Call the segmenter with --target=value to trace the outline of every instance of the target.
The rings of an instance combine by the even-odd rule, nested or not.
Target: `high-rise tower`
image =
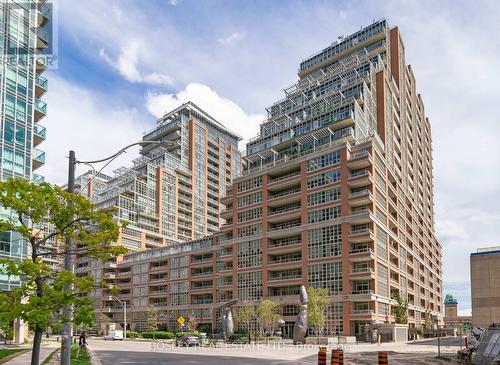
[[[47,105],[41,99],[47,88],[47,80],[41,75],[47,67],[43,57],[38,54],[48,45],[48,33],[45,28],[49,21],[49,8],[45,1],[1,1],[0,6],[0,54],[2,58],[0,66],[1,129],[0,134],[0,176],[2,180],[10,178],[22,178],[38,182],[43,181],[43,177],[34,172],[45,163],[45,153],[37,147],[46,139],[46,129],[40,122],[47,112]],[[0,258],[25,258],[28,253],[29,246],[16,232],[0,232]],[[7,290],[19,284],[16,278],[0,276],[0,290]],[[4,217],[8,217],[10,213],[0,207],[0,213]]]

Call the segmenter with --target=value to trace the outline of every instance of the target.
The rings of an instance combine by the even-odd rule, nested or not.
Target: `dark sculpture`
[[[294,326],[293,337],[293,344],[303,344],[307,330],[307,324],[308,320],[307,309],[308,297],[306,289],[303,285],[300,288],[300,296],[301,308],[299,312]]]

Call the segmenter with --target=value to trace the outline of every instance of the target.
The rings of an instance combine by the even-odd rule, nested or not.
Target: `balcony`
[[[45,178],[42,176],[37,174],[33,174],[32,178],[33,182],[37,183],[38,184],[39,184],[45,181]]]
[[[36,30],[37,39],[36,40],[36,48],[41,51],[45,50],[48,46],[49,42],[49,34],[47,30],[43,28],[39,27]]]
[[[290,280],[294,281],[301,280],[302,276],[301,269],[295,269],[297,270],[279,271],[270,271],[269,274],[269,281],[277,281],[279,285],[280,285],[284,284],[281,282]]]
[[[47,4],[39,4],[38,9],[36,13],[37,17],[36,22],[37,20],[37,27],[43,27],[48,22],[50,14],[50,9]]]
[[[38,99],[35,99],[34,106],[34,121],[35,123],[42,119],[42,118],[46,116],[47,112],[47,104],[44,102]]]
[[[349,187],[353,188],[362,187],[372,183],[372,176],[368,169],[363,169],[361,170],[357,170],[352,172],[348,178],[347,182]]]
[[[351,278],[354,279],[371,279],[375,278],[375,272],[373,268],[369,267],[352,267],[350,273]]]
[[[351,206],[360,204],[365,205],[370,203],[373,199],[372,193],[371,193],[370,189],[366,188],[363,189],[357,190],[356,190],[350,193],[349,196],[349,200],[351,204]]]
[[[351,315],[356,316],[371,316],[375,314],[374,310],[372,309],[352,309],[351,311]]]
[[[359,208],[354,208],[351,210],[351,214],[349,217],[349,222],[355,224],[371,223],[372,219],[370,215],[372,213],[370,209],[368,208],[361,207]]]
[[[39,75],[44,72],[47,68],[48,67],[47,62],[45,59],[41,57],[37,57],[36,60],[36,74]]]
[[[48,80],[45,78],[41,76],[37,76],[36,78],[35,85],[35,97],[38,98],[42,96],[47,90],[48,86]]]
[[[353,289],[351,293],[351,294],[356,295],[361,295],[372,294],[375,292],[371,289]]]
[[[35,148],[32,153],[32,169],[35,170],[39,168],[45,164],[45,152],[37,149]]]
[[[46,128],[40,125],[36,124],[34,127],[33,134],[33,146],[35,147],[37,146],[44,141],[45,141],[46,137]]]
[[[348,158],[347,165],[351,170],[354,170],[369,167],[372,163],[372,158],[368,151],[366,150],[360,150],[362,151],[357,151],[350,154],[352,155]]]
[[[349,241],[354,243],[359,242],[364,242],[373,240],[373,231],[369,228],[366,228],[362,229],[352,230],[349,234]]]

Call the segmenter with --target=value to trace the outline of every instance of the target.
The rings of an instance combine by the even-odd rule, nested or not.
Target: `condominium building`
[[[500,246],[481,248],[470,255],[471,290],[472,310],[472,324],[479,327],[488,328],[492,323],[500,324]]]
[[[299,304],[299,286],[328,288],[330,304],[327,311],[327,334],[360,335],[368,324],[394,322],[392,308],[396,303],[394,296],[398,294],[409,303],[408,319],[410,327],[421,326],[428,316],[443,318],[442,293],[441,247],[434,234],[431,128],[425,113],[422,97],[417,93],[413,69],[406,63],[403,42],[398,27],[390,28],[385,20],[380,20],[347,37],[341,37],[336,42],[300,63],[297,83],[285,89],[285,97],[267,108],[268,118],[260,127],[260,133],[247,144],[244,170],[221,201],[227,207],[221,216],[226,222],[213,236],[181,244],[127,255],[115,270],[116,282],[122,289],[118,297],[128,302],[133,325],[144,328],[148,305],[158,307],[165,322],[175,330],[177,315],[196,317],[204,329],[212,330],[220,326],[218,305],[232,298],[256,303],[266,297],[281,303],[285,324],[284,335],[291,335]],[[102,307],[116,321],[122,321],[121,309],[111,302],[105,302]]]
[[[41,121],[47,112],[47,106],[41,99],[47,88],[47,81],[42,75],[46,67],[45,59],[40,54],[47,45],[48,40],[46,27],[49,20],[48,8],[44,1],[1,1],[0,6],[0,54],[1,58],[0,71],[1,124],[0,137],[0,179],[21,178],[38,182],[43,181],[43,177],[34,172],[45,163],[45,153],[37,148],[46,139],[46,130]],[[15,232],[0,232],[0,258],[12,258],[21,259],[26,258],[29,253],[28,243]],[[19,285],[17,278],[0,275],[0,290],[8,290]],[[0,213],[5,220],[11,213],[0,207]]]
[[[116,170],[113,177],[103,174],[96,175],[92,170],[77,178],[75,188],[101,208],[113,207],[117,208],[116,218],[128,225],[121,232],[117,243],[126,247],[132,252],[165,246],[210,235],[217,231],[223,220],[219,217],[223,207],[220,200],[235,177],[241,175],[242,163],[241,154],[238,150],[238,143],[241,138],[228,130],[213,118],[194,104],[189,101],[159,119],[155,128],[143,136],[143,145],[140,157],[133,161],[133,166]],[[114,284],[113,270],[117,263],[101,263],[82,256],[78,259],[76,271],[80,275],[91,275],[98,279],[105,279]],[[152,143],[165,140],[164,144]]]

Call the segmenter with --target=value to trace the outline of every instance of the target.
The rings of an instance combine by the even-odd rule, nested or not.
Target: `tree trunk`
[[[31,361],[31,365],[39,365],[40,363],[40,353],[42,338],[43,333],[43,329],[42,329],[37,326],[36,325],[33,343],[32,356]]]

